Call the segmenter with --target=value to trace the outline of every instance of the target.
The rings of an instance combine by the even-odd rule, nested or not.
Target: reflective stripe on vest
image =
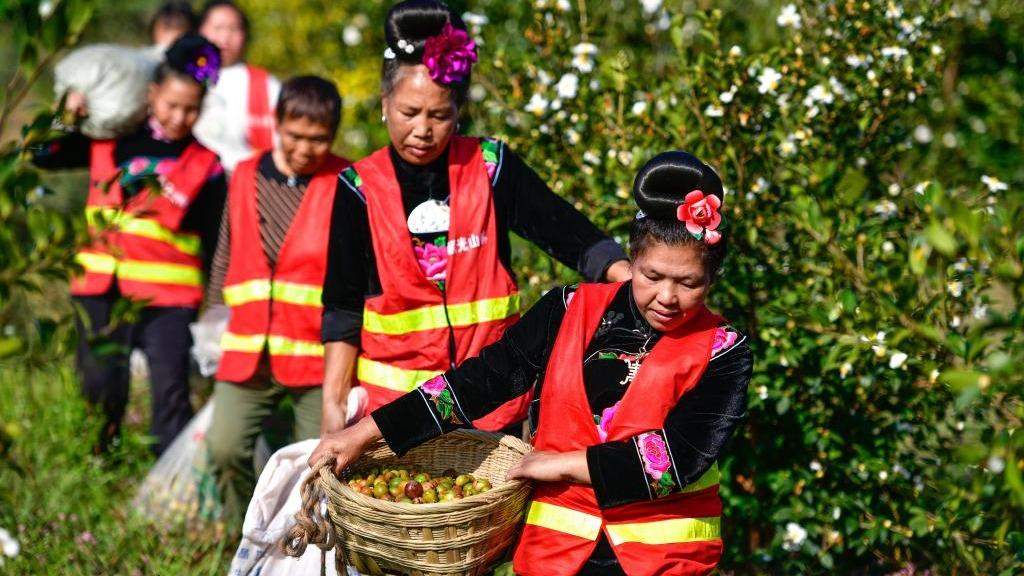
[[[611,544],[617,546],[626,543],[639,543],[649,545],[656,545],[673,544],[721,539],[720,517],[708,518],[680,518],[657,521],[622,524],[607,524],[606,528]]]
[[[508,296],[447,305],[447,319],[444,305],[435,305],[387,315],[368,310],[364,311],[363,326],[368,332],[391,335],[398,335],[421,331],[447,328],[449,320],[453,327],[470,326],[481,323],[506,319],[518,313],[520,308],[520,298],[517,293]]]
[[[228,351],[248,353],[260,353],[265,344],[271,355],[306,356],[323,357],[324,348],[320,342],[300,340],[274,335],[268,337],[264,335],[244,335],[225,332],[221,340],[221,347],[223,351]]]
[[[568,508],[535,500],[530,502],[528,511],[524,523],[554,530],[572,535],[592,541],[596,540],[600,532],[602,523],[601,517]]]
[[[667,520],[662,522],[608,525],[609,533],[614,530],[619,534],[617,542],[613,537],[612,544],[618,544],[622,542],[641,542],[649,544],[693,541],[718,538],[718,518]],[[601,526],[601,517],[557,505],[535,500],[530,503],[525,523],[555,530],[590,540],[596,539]],[[666,538],[670,536],[660,536],[661,532],[653,533],[651,525],[666,525],[665,531],[673,538],[684,534],[684,528],[697,536],[706,532],[701,532],[703,524],[691,526],[674,525],[673,522],[698,520],[708,522],[714,521],[715,536],[707,538],[694,536],[688,539],[667,540],[662,542],[652,542],[651,539]],[[697,492],[718,485],[721,476],[716,461],[698,480],[684,487],[683,493]],[[637,539],[637,534],[642,534],[645,539]]]
[[[361,356],[358,360],[357,373],[357,379],[368,384],[404,393],[412,391],[421,383],[443,372],[443,370],[415,370],[405,369],[366,358]]]
[[[255,279],[225,287],[223,291],[225,303],[230,306],[238,306],[254,302],[272,299],[277,302],[319,307],[321,303],[322,287],[283,281],[271,281],[264,279]]]
[[[164,242],[175,247],[179,251],[190,256],[198,256],[200,252],[201,241],[197,235],[176,234],[152,220],[144,218],[133,216],[115,208],[91,207],[86,207],[86,215],[87,223],[92,226],[110,226],[119,232]]]
[[[75,254],[75,260],[88,272],[108,275],[113,274],[117,266],[117,262],[115,258],[108,254],[89,252],[79,252]]]
[[[117,275],[119,279],[139,282],[169,284],[185,286],[202,287],[202,277],[201,270],[194,266],[163,262],[152,262],[133,260],[122,260],[117,265]]]

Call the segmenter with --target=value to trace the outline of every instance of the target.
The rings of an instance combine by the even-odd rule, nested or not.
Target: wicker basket
[[[494,487],[489,491],[463,499],[434,504],[406,504],[383,501],[358,493],[333,475],[327,467],[321,471],[320,485],[328,497],[330,519],[337,537],[337,543],[347,562],[361,573],[376,576],[387,574],[408,574],[414,576],[474,576],[485,573],[497,561],[501,559],[518,534],[531,486],[521,481],[505,481],[505,472],[532,449],[529,445],[514,437],[476,431],[459,431],[447,434],[416,448],[399,459],[383,442],[379,442],[351,466],[354,470],[377,465],[420,466],[433,473],[450,468],[489,480]]]

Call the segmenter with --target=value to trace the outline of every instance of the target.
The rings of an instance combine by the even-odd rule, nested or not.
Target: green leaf
[[[956,240],[940,223],[933,221],[926,230],[926,235],[930,245],[940,252],[947,256],[951,256],[955,254],[956,250]]]

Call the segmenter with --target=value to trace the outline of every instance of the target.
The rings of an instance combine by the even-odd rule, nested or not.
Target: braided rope
[[[315,545],[325,552],[334,548],[338,540],[328,515],[321,512],[321,503],[326,497],[320,482],[323,476],[330,473],[335,460],[331,456],[325,456],[318,461],[309,477],[305,480],[300,489],[301,495],[301,508],[295,515],[295,525],[290,528],[279,544],[284,553],[293,557],[301,557],[309,544]]]

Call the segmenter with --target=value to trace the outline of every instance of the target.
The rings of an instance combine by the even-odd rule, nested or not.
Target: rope
[[[280,542],[280,546],[284,553],[293,557],[301,557],[309,544],[317,545],[324,553],[336,547],[337,538],[328,515],[321,512],[321,503],[326,497],[320,482],[322,476],[330,472],[335,460],[329,456],[325,456],[314,465],[313,471],[300,488],[302,501],[300,510],[295,515],[295,523]]]

